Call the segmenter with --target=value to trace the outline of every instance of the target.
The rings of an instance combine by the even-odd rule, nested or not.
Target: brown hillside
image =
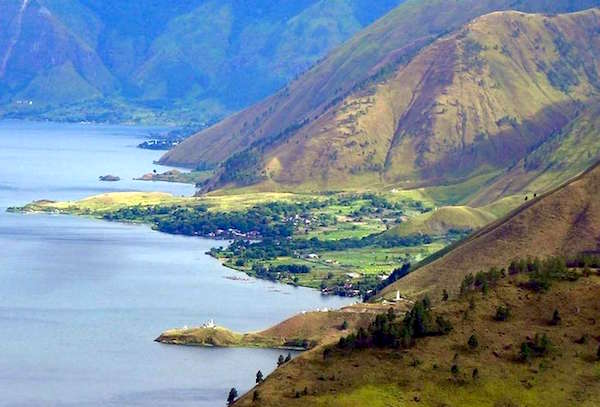
[[[478,232],[463,243],[438,259],[416,270],[385,289],[381,296],[389,296],[397,290],[407,295],[416,296],[431,292],[433,298],[437,298],[443,288],[455,293],[466,274],[486,270],[490,267],[505,267],[510,260],[532,256],[570,255],[586,251],[596,251],[600,249],[600,163],[565,186],[532,201],[500,220]]]
[[[518,194],[532,194],[550,190],[568,181],[587,169],[600,159],[600,104],[596,103],[586,109],[568,126],[564,130],[553,135],[545,142],[528,154],[515,165],[510,167],[492,180],[489,184],[484,186],[469,200],[469,204],[476,206],[492,202],[503,196]]]
[[[386,308],[376,304],[359,304],[338,310],[309,312],[296,315],[273,326],[263,331],[240,334],[230,331],[225,328],[201,328],[172,329],[162,333],[155,341],[168,344],[230,347],[264,347],[277,348],[281,347],[300,348],[311,348],[317,345],[334,342],[351,331],[360,327],[366,328],[377,313],[384,312]],[[347,322],[347,327],[342,329],[343,322]]]
[[[468,298],[453,299],[433,309],[434,313],[450,320],[454,328],[448,335],[419,339],[413,347],[406,349],[357,349],[349,351],[333,349],[329,357],[323,358],[323,346],[307,352],[276,370],[267,379],[236,402],[236,406],[266,406],[391,407],[418,406],[436,407],[445,406],[597,406],[600,402],[600,380],[598,373],[597,349],[600,343],[600,305],[597,299],[600,280],[596,272],[592,276],[573,282],[555,282],[548,293],[536,294],[520,288],[513,277],[505,278],[485,296],[475,293],[471,307]],[[519,359],[521,344],[534,338],[536,334],[546,335],[551,345],[547,356],[532,358],[528,363]],[[510,306],[511,316],[501,323],[493,318],[499,306]],[[562,319],[556,326],[549,323],[556,308]],[[474,349],[467,345],[470,335],[476,335],[478,346]],[[258,400],[253,401],[254,391],[258,391]],[[455,373],[450,372],[453,365],[457,367]]]
[[[331,115],[350,94],[355,94],[351,100],[356,99],[358,92],[370,83],[380,81],[396,69],[412,59],[420,50],[440,36],[459,27],[475,17],[497,10],[516,9],[524,11],[564,12],[596,6],[600,3],[596,0],[583,0],[574,5],[573,1],[561,0],[517,1],[511,0],[463,0],[450,2],[437,0],[409,0],[333,52],[328,57],[277,94],[193,137],[163,156],[161,163],[193,166],[203,163],[216,164],[253,143],[266,138],[280,138],[285,131],[309,120],[312,122],[325,115]],[[303,132],[305,137],[311,138],[323,127],[319,124]],[[283,174],[279,177],[282,181],[295,181],[289,177],[293,170],[288,167],[287,179]],[[383,164],[388,161],[380,157],[373,157],[372,164]],[[392,126],[382,138],[391,137],[396,126]],[[326,154],[335,154],[332,147],[321,151]],[[338,132],[337,137],[345,138],[342,132]],[[297,149],[288,155],[297,154]],[[277,163],[264,163],[273,166]],[[358,161],[355,165],[365,164]]]
[[[600,11],[594,10],[551,18],[512,12],[496,13],[479,18],[452,36],[436,41],[392,77],[369,91],[348,97],[340,105],[278,145],[264,148],[265,176],[280,184],[289,185],[307,184],[313,188],[329,189],[349,186],[353,179],[368,180],[381,186],[400,185],[404,187],[444,184],[484,172],[507,167],[575,119],[579,105],[573,98],[588,104],[597,95],[600,85],[593,73],[600,69],[600,37],[596,32],[600,19]],[[559,48],[564,46],[574,55],[572,64]],[[569,72],[556,79],[554,69],[559,66]],[[577,69],[575,60],[584,62]]]

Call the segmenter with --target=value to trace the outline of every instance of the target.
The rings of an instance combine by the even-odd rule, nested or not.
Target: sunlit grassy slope
[[[492,213],[481,209],[462,206],[453,206],[449,207],[442,207],[430,212],[416,216],[386,232],[387,234],[398,235],[410,235],[417,234],[440,235],[445,234],[452,229],[478,229],[492,222],[497,217]]]
[[[512,260],[532,256],[573,255],[583,252],[597,252],[600,232],[600,164],[561,188],[532,200],[506,217],[485,228],[437,259],[396,282],[383,292],[384,298],[393,298],[397,290],[414,298],[427,294],[434,304],[433,311],[452,322],[453,329],[449,334],[418,339],[412,348],[402,349],[333,350],[324,358],[324,347],[318,347],[278,369],[261,384],[240,399],[236,405],[287,406],[438,406],[442,405],[505,406],[572,405],[595,406],[600,403],[600,328],[596,322],[600,315],[600,305],[597,300],[600,278],[599,269],[571,269],[579,278],[557,279],[552,281],[547,291],[528,289],[529,274],[504,274],[495,286],[459,294],[458,288],[465,275],[494,267],[506,269]],[[547,354],[522,359],[523,343],[532,341],[536,334],[547,338]],[[510,308],[510,314],[504,322],[494,318],[500,306]],[[443,301],[442,292],[445,288],[451,293],[448,301]],[[470,336],[477,338],[475,346],[468,346]],[[260,400],[253,403],[255,389]]]
[[[599,327],[589,321],[597,319],[600,309],[594,295],[600,287],[600,277],[595,275],[575,282],[556,282],[547,294],[533,294],[520,289],[514,280],[508,279],[484,296],[477,292],[473,298],[474,305],[470,307],[468,298],[454,299],[433,309],[451,321],[455,329],[448,335],[418,340],[414,347],[404,350],[371,349],[334,353],[324,360],[322,347],[310,351],[272,373],[265,382],[245,395],[235,406],[328,406],[336,407],[371,406],[399,407],[410,406],[570,406],[574,405],[595,406],[600,402],[600,370],[597,359]],[[547,334],[552,347],[548,355],[526,362],[518,361],[521,344],[537,334]],[[493,317],[500,305],[511,307],[511,317],[505,322],[495,321]],[[554,308],[562,315],[562,322],[554,327],[550,323]],[[470,335],[475,335],[479,346],[472,350],[467,344]],[[260,401],[252,402],[254,390],[258,390]],[[453,365],[457,367],[456,373],[450,372]],[[588,339],[578,343],[585,334]],[[472,376],[477,368],[477,377]]]
[[[547,0],[525,1],[503,0],[462,0],[456,1],[434,0],[408,0],[371,26],[338,48],[287,87],[269,98],[233,116],[190,139],[164,156],[163,162],[194,166],[201,162],[218,163],[235,153],[248,147],[250,143],[266,138],[274,137],[306,119],[320,116],[327,112],[330,118],[340,105],[330,108],[358,88],[363,88],[365,84],[379,81],[393,70],[411,60],[422,49],[440,36],[453,31],[474,18],[498,10],[514,9],[529,12],[557,13],[580,10],[599,5],[598,0]],[[389,133],[388,126],[382,123],[381,129]],[[323,129],[319,124],[312,134]],[[359,2],[373,6],[374,2]]]
[[[278,201],[289,202],[301,201],[308,199],[318,199],[318,196],[303,195],[288,193],[253,193],[218,195],[205,195],[201,197],[176,197],[168,193],[154,192],[117,192],[115,193],[107,193],[90,197],[76,201],[64,201],[60,202],[44,200],[34,202],[26,206],[24,211],[53,211],[78,214],[101,215],[105,213],[128,207],[161,205],[172,206],[180,205],[184,206],[205,205],[212,211],[221,211],[242,210],[261,203]]]
[[[463,277],[468,273],[472,273],[492,267],[504,267],[507,259],[522,258],[533,256],[563,255],[598,249],[598,236],[600,236],[600,203],[597,199],[600,193],[600,165],[596,165],[581,176],[562,187],[545,195],[529,201],[508,215],[482,229],[450,251],[441,255],[437,259],[418,269],[385,289],[382,295],[391,295],[397,290],[413,296],[429,293],[436,297],[444,289],[456,291]]]

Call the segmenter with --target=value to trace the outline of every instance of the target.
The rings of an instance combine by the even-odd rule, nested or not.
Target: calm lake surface
[[[4,210],[9,206],[21,205],[36,199],[76,199],[103,192],[125,190],[164,191],[179,195],[190,195],[195,191],[191,185],[135,181],[131,178],[153,170],[166,170],[151,163],[162,153],[134,148],[150,129],[125,127],[57,124],[0,121],[0,337],[0,406],[223,406],[230,387],[235,387],[242,393],[253,385],[256,371],[271,372],[281,351],[250,349],[211,349],[162,345],[152,341],[166,328],[199,325],[211,317],[220,325],[242,331],[263,329],[302,310],[337,307],[350,303],[348,299],[321,296],[318,292],[251,279],[241,281],[230,278],[246,276],[225,268],[204,252],[221,243],[203,239],[162,234],[145,227],[65,216],[7,214]],[[123,180],[115,183],[99,182],[98,175],[116,174]]]

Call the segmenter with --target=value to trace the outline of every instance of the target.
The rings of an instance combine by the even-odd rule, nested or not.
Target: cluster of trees
[[[549,290],[552,281],[561,280],[573,281],[577,280],[580,276],[573,268],[584,268],[584,275],[586,274],[585,270],[591,267],[595,268],[600,267],[600,258],[590,255],[581,255],[572,258],[568,258],[560,256],[555,256],[542,260],[538,258],[532,258],[515,260],[510,263],[507,269],[498,269],[494,267],[490,268],[487,272],[480,271],[474,275],[470,273],[465,276],[460,286],[460,293],[464,294],[470,291],[480,289],[485,293],[488,289],[495,286],[500,279],[510,275],[524,274],[528,275],[529,280],[522,284],[523,287],[537,292]]]
[[[422,301],[418,301],[402,320],[398,319],[392,307],[386,314],[379,314],[367,329],[359,328],[357,332],[341,338],[336,346],[341,349],[362,349],[371,347],[392,348],[406,348],[412,346],[417,338],[448,334],[453,328],[450,321],[441,316],[434,317],[429,299],[425,297]]]
[[[573,270],[568,268],[565,257],[556,256],[541,260],[537,258],[510,262],[508,270],[510,274],[527,273],[529,276],[529,281],[522,286],[535,292],[546,291],[550,288],[552,280],[563,280],[574,281],[579,278],[579,274]]]
[[[506,272],[504,269],[500,270],[492,266],[489,271],[485,272],[481,271],[476,273],[475,277],[472,273],[466,275],[461,283],[460,290],[461,295],[462,295],[469,291],[481,289],[485,293],[489,288],[494,287],[501,278],[506,276]]]
[[[286,264],[279,265],[272,267],[267,267],[263,265],[255,262],[252,266],[252,270],[257,277],[274,281],[279,280],[283,278],[288,278],[292,275],[301,274],[305,274],[310,273],[311,269],[308,265]]]
[[[600,269],[600,256],[595,254],[587,253],[582,253],[573,257],[567,257],[566,262],[567,267],[572,268],[589,268]]]
[[[247,210],[226,212],[210,212],[205,205],[187,206],[137,206],[124,208],[105,214],[104,218],[108,220],[145,221],[153,223],[161,231],[175,234],[208,236],[215,233],[219,230],[227,231],[231,229],[245,234],[252,233],[259,235],[264,238],[278,239],[290,237],[294,231],[294,225],[288,219],[297,215],[308,216],[310,210],[321,207],[324,203],[317,201],[308,201],[296,203],[274,202],[257,205]]]
[[[315,253],[325,251],[341,251],[351,249],[357,249],[371,246],[388,248],[389,247],[412,247],[431,243],[433,239],[427,235],[417,235],[405,237],[397,236],[389,236],[372,235],[361,238],[348,238],[336,240],[321,240],[315,237],[308,239],[286,239],[276,238],[272,236],[265,236],[260,242],[253,242],[246,240],[239,240],[231,244],[227,250],[222,252],[227,258],[241,258],[246,260],[257,259],[269,260],[278,257],[283,257],[294,256],[301,253]]]
[[[542,335],[536,334],[533,341],[526,341],[521,344],[519,355],[519,359],[523,361],[529,361],[535,357],[542,357],[548,354],[551,349],[552,344],[545,333]]]

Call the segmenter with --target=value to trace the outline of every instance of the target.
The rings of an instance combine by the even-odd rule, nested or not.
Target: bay
[[[129,225],[68,216],[10,214],[5,208],[40,199],[69,200],[112,191],[162,191],[180,195],[193,195],[194,186],[174,183],[133,181],[133,178],[156,169],[163,172],[166,168],[151,164],[162,153],[135,148],[152,129],[134,127],[0,121],[0,337],[0,406],[224,406],[229,388],[235,387],[242,393],[253,385],[256,371],[271,372],[281,351],[260,349],[214,349],[169,346],[152,342],[166,328],[197,325],[214,318],[216,323],[240,331],[260,330],[303,310],[338,307],[350,303],[349,299],[322,296],[317,291],[256,280],[226,268],[205,253],[209,248],[223,243],[204,239],[163,234],[142,225]],[[98,175],[115,174],[122,180],[114,183],[100,182]]]

